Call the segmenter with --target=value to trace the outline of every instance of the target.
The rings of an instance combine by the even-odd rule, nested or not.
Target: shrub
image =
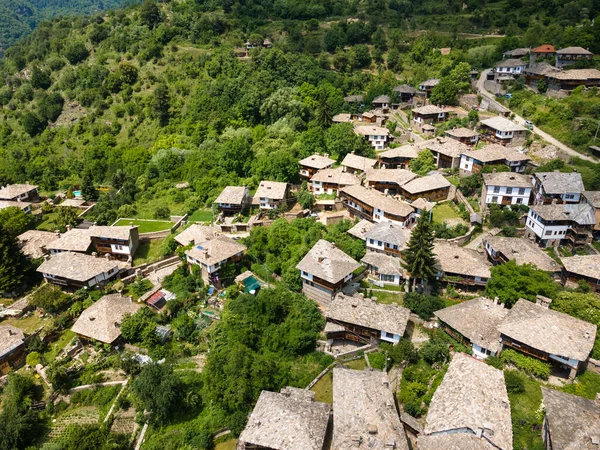
[[[26,364],[30,366],[34,367],[41,362],[40,354],[37,352],[32,352],[27,355],[26,360]]]
[[[513,370],[509,370],[504,373],[505,378],[505,382],[508,393],[517,394],[525,392],[525,384],[524,380],[522,376],[518,371]]]
[[[404,305],[424,320],[431,318],[434,312],[445,307],[443,300],[439,297],[422,294],[415,292],[410,292],[404,296]]]
[[[425,344],[421,350],[421,354],[426,362],[433,364],[437,362],[442,362],[446,361],[449,357],[449,350],[446,344],[437,340],[432,339]]]
[[[170,219],[170,211],[168,207],[166,206],[162,206],[156,208],[153,215],[154,219],[163,219],[167,220]]]
[[[500,357],[496,356],[490,356],[485,360],[487,364],[498,369],[502,370],[504,367],[504,362]]]
[[[385,360],[386,358],[385,353],[381,352],[376,352],[372,353],[369,353],[368,357],[369,359],[370,366],[376,369],[383,370],[385,366]]]
[[[501,358],[505,363],[509,362],[516,366],[519,369],[530,375],[543,379],[548,379],[550,372],[550,363],[546,363],[540,360],[525,355],[511,349],[502,351]]]

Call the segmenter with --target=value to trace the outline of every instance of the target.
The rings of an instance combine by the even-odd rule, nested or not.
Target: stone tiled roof
[[[335,367],[333,371],[333,404],[334,418],[333,439],[332,450],[347,450],[361,448],[372,450],[386,450],[392,448],[399,450],[408,450],[409,448],[405,432],[395,407],[394,398],[387,374],[376,371],[360,371]]]
[[[460,128],[456,128],[449,130],[445,131],[446,136],[447,135],[452,136],[460,138],[471,138],[475,137],[479,135],[479,133],[474,130],[472,130],[468,128],[462,127],[458,127]]]
[[[47,244],[46,247],[49,250],[66,251],[81,252],[85,252],[91,247],[91,233],[89,229],[80,229],[74,228],[62,234],[53,241]]]
[[[281,200],[285,199],[288,185],[284,182],[266,181],[261,181],[261,182],[255,194],[254,198],[267,198],[275,200]]]
[[[347,296],[342,293],[338,293],[328,306],[324,314],[328,321],[339,322],[343,322],[380,331],[386,331],[403,337],[407,325],[410,314],[410,310],[395,304],[380,304],[375,301],[355,296]]]
[[[404,145],[400,147],[393,148],[379,154],[379,158],[405,158],[409,159],[417,157],[419,152],[421,149],[413,145],[409,144],[408,145]]]
[[[226,186],[220,194],[215,200],[214,203],[228,204],[237,205],[242,205],[247,198],[248,192],[247,188],[243,186]]]
[[[488,119],[481,120],[480,123],[486,126],[495,130],[507,132],[524,131],[528,130],[526,128],[509,120],[504,117],[500,116],[496,116]]]
[[[344,171],[342,167],[339,167],[334,169],[323,169],[318,171],[311,179],[311,181],[334,184],[342,186],[352,185],[356,184],[360,184],[360,180],[357,176],[352,173]]]
[[[463,154],[473,158],[484,163],[489,163],[489,162],[505,160],[510,162],[527,161],[532,159],[525,154],[517,151],[512,148],[503,146],[499,144],[489,144],[479,150],[473,150],[464,152]]]
[[[594,279],[600,279],[600,254],[591,255],[566,257],[561,258],[562,263],[567,271],[579,275],[588,277]]]
[[[399,258],[382,253],[377,252],[373,252],[367,251],[367,252],[361,261],[365,264],[368,264],[372,266],[377,267],[378,273],[388,275],[394,275],[403,276],[403,271],[400,262]]]
[[[515,57],[519,57],[524,56],[530,53],[530,49],[528,48],[517,48],[512,50],[504,52],[504,55],[507,55]]]
[[[32,205],[31,203],[18,201],[4,200],[0,200],[0,210],[3,209],[13,207],[20,208],[18,209],[24,210],[31,207]]]
[[[512,172],[498,172],[494,173],[486,173],[482,175],[483,183],[487,186],[501,186],[523,188],[532,188],[530,176],[524,174],[520,174]]]
[[[372,103],[390,103],[390,97],[386,95],[381,95],[373,99]]]
[[[525,69],[525,73],[528,73],[536,75],[547,75],[555,72],[559,72],[561,70],[545,62],[534,64]]]
[[[600,209],[600,191],[585,191],[584,190],[583,195],[588,204],[592,205],[595,209]]]
[[[545,220],[552,221],[558,221],[562,220],[575,222],[579,225],[592,225],[596,223],[593,208],[588,204],[546,204],[544,205],[535,205],[529,208]]]
[[[475,434],[459,433],[455,433],[451,434],[431,435],[420,435],[418,439],[418,450],[498,450],[498,447],[491,444],[484,437],[478,438]]]
[[[407,203],[399,201],[391,197],[385,195],[374,189],[368,189],[359,185],[355,185],[342,188],[341,192],[345,193],[366,204],[379,209],[387,213],[397,215],[401,217],[406,217],[414,212],[414,208]]]
[[[364,96],[362,95],[351,95],[344,97],[344,101],[345,101],[349,103],[358,102],[362,102],[364,98]]]
[[[337,123],[347,123],[352,122],[352,115],[348,113],[341,113],[334,115],[332,118],[332,122]]]
[[[390,136],[390,131],[386,128],[382,127],[374,126],[361,125],[354,128],[355,133],[365,136]],[[346,160],[345,158],[342,164],[348,166],[348,164],[345,164]],[[365,170],[364,168],[359,170]],[[346,155],[349,156],[350,154]],[[375,160],[370,160],[373,161]]]
[[[512,308],[504,322],[500,325],[499,330],[503,335],[543,352],[581,361],[586,361],[593,348],[597,326],[566,314],[552,310],[524,299],[520,299]]]
[[[362,219],[355,225],[351,229],[347,231],[351,235],[363,240],[365,240],[367,232],[373,228],[376,224],[366,219]]]
[[[104,238],[123,240],[127,241],[131,238],[131,234],[133,230],[139,228],[136,226],[91,226],[88,230],[91,237]]]
[[[37,186],[28,184],[11,184],[13,185],[0,186],[0,200],[12,200],[16,198],[33,190],[37,189]]]
[[[314,154],[310,156],[299,161],[299,164],[302,166],[308,167],[320,170],[328,167],[335,163],[336,161],[326,156],[321,155],[317,154]]]
[[[348,167],[352,169],[364,171],[374,167],[377,161],[375,159],[367,158],[351,153],[348,153],[345,157],[341,164],[343,166]]]
[[[187,228],[179,234],[174,237],[176,241],[183,246],[187,246],[191,243],[196,244],[200,244],[213,238],[217,236],[219,232],[219,229],[215,227],[197,224],[193,224]]]
[[[581,47],[575,46],[571,47],[567,47],[562,49],[557,50],[556,53],[560,55],[563,54],[569,54],[590,55],[594,55],[590,51]]]
[[[406,184],[402,186],[402,191],[403,190],[411,194],[416,194],[430,191],[440,189],[448,188],[452,185],[442,174],[435,174],[426,176],[414,179]]]
[[[320,239],[298,264],[296,268],[333,284],[340,281],[360,267],[360,264],[337,247],[333,243]]]
[[[103,297],[86,309],[82,313],[73,326],[72,331],[87,338],[110,344],[121,336],[120,325],[123,319],[126,314],[134,314],[142,305],[132,302],[131,298],[122,296],[121,294],[111,294]]]
[[[436,240],[434,250],[438,264],[442,272],[470,276],[478,276],[484,278],[491,278],[490,270],[491,266],[484,255],[475,250],[457,246],[440,240]]]
[[[435,205],[435,203],[431,202],[428,201],[421,197],[420,197],[411,203],[411,207],[412,206],[417,209],[420,210],[430,211]]]
[[[279,450],[322,450],[326,435],[331,408],[329,404],[314,401],[315,392],[289,387],[282,389],[281,393],[262,391],[245,428],[239,438],[238,449],[243,450],[249,445]]]
[[[365,239],[374,239],[393,245],[397,245],[401,251],[406,245],[410,239],[411,231],[393,222],[379,222],[365,233]]]
[[[197,243],[189,250],[184,253],[189,256],[198,261],[209,266],[211,266],[226,260],[238,254],[238,253],[246,251],[246,246],[227,236],[219,235],[207,241]]]
[[[395,183],[399,186],[401,186],[419,176],[418,175],[409,170],[403,169],[371,169],[367,171],[366,177],[366,181],[381,182],[386,182]]]
[[[11,325],[4,325],[0,324],[0,358],[4,357],[18,348],[24,344],[25,335],[22,330],[18,328]]]
[[[56,234],[52,232],[33,230],[29,230],[17,237],[20,245],[21,252],[25,255],[32,258],[41,258],[45,253],[45,246],[56,239]]]
[[[419,83],[419,86],[429,87],[433,87],[439,84],[440,80],[435,78],[432,78]]]
[[[487,242],[496,252],[500,252],[506,257],[511,260],[515,260],[517,264],[521,265],[526,264],[532,264],[541,270],[549,272],[559,272],[561,269],[560,265],[537,245],[526,238],[490,236],[483,239],[484,243]]]
[[[79,208],[87,205],[87,202],[83,199],[73,198],[71,199],[66,199],[58,206],[63,207],[72,207]]]
[[[498,68],[509,67],[507,68],[514,67],[525,66],[528,64],[523,61],[519,59],[506,59],[496,63],[496,64],[493,66]]]
[[[490,299],[483,297],[479,297],[472,300],[467,301],[439,310],[434,313],[438,319],[452,328],[468,339],[472,343],[492,351],[496,353],[500,351],[501,344],[499,342],[500,333],[498,327],[510,312],[501,304],[496,304]]]
[[[37,268],[37,272],[44,273],[80,282],[85,282],[95,277],[100,274],[108,272],[118,267],[118,262],[99,257],[90,256],[85,254],[69,252],[61,252],[52,255]]]
[[[581,174],[577,172],[571,172],[567,173],[559,172],[538,172],[532,175],[540,181],[546,194],[552,195],[572,193],[582,193],[585,189]]]
[[[456,353],[453,358],[441,384],[433,395],[426,420],[424,435],[461,433],[475,435],[483,429],[482,439],[490,442],[500,449],[505,450],[512,450],[512,429],[510,404],[505,384],[503,372],[485,363],[463,353]]]
[[[469,148],[467,145],[454,139],[448,138],[439,137],[429,140],[423,141],[417,145],[421,148],[425,148],[429,149],[433,152],[439,153],[452,158],[459,158],[461,154],[467,152]]]
[[[586,81],[591,79],[596,80],[600,79],[600,71],[596,69],[590,69],[576,69],[566,70],[554,73],[551,73],[547,75],[550,78],[561,80]]]
[[[598,450],[598,441],[600,437],[600,404],[589,399],[548,388],[542,387],[543,403],[545,407],[547,421],[550,433],[553,449],[558,450]]]
[[[447,112],[446,108],[441,108],[437,106],[433,105],[427,105],[423,106],[412,109],[412,113],[414,114],[427,115],[438,114]]]
[[[393,92],[404,93],[411,94],[415,94],[417,91],[417,89],[409,85],[405,84],[401,85],[400,85],[393,88]]]

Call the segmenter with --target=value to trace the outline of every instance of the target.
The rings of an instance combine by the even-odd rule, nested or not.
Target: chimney
[[[105,253],[104,256],[107,261],[110,261],[111,259],[111,254],[109,253]]]
[[[600,407],[600,393],[597,393],[595,399],[595,404]]]
[[[69,231],[72,229],[72,226],[68,224],[66,226],[66,230]]]
[[[496,296],[493,300],[494,305],[497,305],[499,302],[499,298],[497,297]]]
[[[552,301],[552,299],[539,295],[537,295],[536,298],[536,304],[547,309],[549,309],[549,307]]]
[[[98,256],[97,252],[92,252],[92,256],[94,257],[98,257]]]
[[[26,181],[26,185],[29,185],[31,183],[28,181]]]
[[[61,236],[61,234],[59,230],[56,230],[55,233],[56,238],[60,238]]]

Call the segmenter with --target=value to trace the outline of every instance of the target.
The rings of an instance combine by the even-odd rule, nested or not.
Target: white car
[[[524,126],[529,129],[532,130],[534,126],[533,122],[532,122],[528,120],[527,119],[524,123]]]

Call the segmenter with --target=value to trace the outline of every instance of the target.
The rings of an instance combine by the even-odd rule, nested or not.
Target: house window
[[[385,332],[384,330],[384,337],[392,339],[394,338],[394,334],[393,333]]]
[[[375,242],[374,239],[369,239],[369,243],[372,245],[374,245]]]
[[[517,198],[516,202],[517,204],[521,204],[523,203],[523,199],[521,198]]]
[[[511,187],[507,187],[506,189],[506,193],[508,194],[512,194],[513,188]]]
[[[380,277],[381,281],[388,282],[393,282],[395,281],[395,277],[396,276],[392,275],[381,274]]]
[[[499,193],[500,191],[500,187],[498,186],[494,186],[493,192],[495,193]]]
[[[565,197],[565,199],[574,199],[575,197],[575,195],[573,194],[567,194],[563,197]]]
[[[552,231],[551,230],[547,230],[545,233],[546,236],[548,236],[552,234]]]
[[[493,196],[491,200],[492,203],[496,203],[498,202],[498,198],[497,196]]]
[[[525,193],[525,188],[519,188],[518,194],[520,195],[524,195]]]

